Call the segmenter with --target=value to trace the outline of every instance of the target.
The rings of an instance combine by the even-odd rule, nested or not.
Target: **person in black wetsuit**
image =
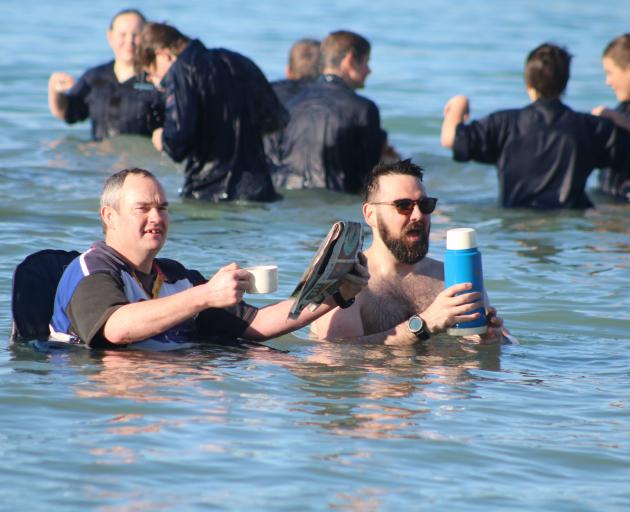
[[[286,79],[271,82],[274,91],[283,105],[287,105],[288,101],[301,91],[319,75],[320,45],[320,40],[305,38],[299,40],[292,45],[289,55],[289,58],[285,73]]]
[[[56,117],[70,124],[90,118],[92,125],[91,132],[93,140],[99,140],[120,134],[136,134],[148,136],[163,123],[164,108],[162,95],[149,83],[136,75],[133,60],[134,49],[146,18],[136,9],[128,9],[119,12],[113,17],[107,37],[115,57],[114,61],[89,69],[76,83],[72,76],[64,72],[56,72],[51,75],[48,86],[48,102],[51,113]]]
[[[191,40],[172,26],[158,23],[148,23],[143,29],[136,55],[136,64],[147,72],[154,84],[165,90],[166,102],[165,123],[163,129],[157,129],[152,136],[155,149],[166,151],[175,162],[185,161],[185,177],[181,192],[183,196],[213,201],[236,200],[270,201],[277,198],[269,173],[263,147],[263,135],[281,128],[287,123],[288,116],[261,70],[247,57],[226,49],[208,49],[198,40]]]
[[[614,109],[609,109],[604,106],[595,107],[591,113],[609,118],[618,126],[630,132],[630,32],[616,38],[607,45],[603,53],[602,63],[606,77],[606,84],[612,88],[619,103]],[[630,166],[625,169],[618,170],[604,169],[600,171],[598,182],[601,191],[623,201],[630,202]]]
[[[328,35],[322,43],[320,57],[322,73],[316,80],[287,103],[291,119],[279,137],[278,153],[269,156],[277,165],[273,171],[274,184],[279,187],[290,188],[324,188],[358,194],[366,176],[388,148],[386,133],[381,129],[379,108],[372,101],[355,93],[356,89],[362,88],[369,73],[370,43],[360,35],[346,31],[337,31]]]
[[[543,44],[532,51],[527,57],[525,69],[525,81],[532,104],[524,108],[495,112],[482,119],[465,124],[469,113],[468,97],[459,96],[452,97],[445,106],[441,138],[442,145],[453,150],[453,158],[458,161],[476,161],[496,164],[498,169],[500,200],[503,207],[525,207],[545,209],[560,208],[587,208],[593,206],[585,191],[586,182],[593,169],[610,166],[621,169],[630,162],[630,134],[618,128],[610,120],[583,113],[575,112],[559,100],[569,80],[570,54],[563,48],[550,44]]]

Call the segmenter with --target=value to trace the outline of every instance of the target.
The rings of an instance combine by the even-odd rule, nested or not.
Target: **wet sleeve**
[[[593,146],[594,152],[595,167],[610,167],[613,173],[630,174],[630,132],[616,125],[608,119],[600,117],[589,116],[590,121],[593,123],[591,129],[594,142]]]
[[[191,76],[187,77],[183,70],[177,70],[166,85],[164,128],[162,141],[164,149],[175,162],[180,162],[189,156],[195,138],[198,121],[198,117],[205,114],[201,110],[200,92],[197,85],[198,80]]]
[[[456,127],[453,149],[453,158],[457,161],[468,161],[472,160],[484,163],[496,163],[500,155],[499,147],[501,131],[499,121],[492,115],[467,124],[461,123]]]
[[[64,115],[64,121],[70,124],[87,119],[89,116],[89,107],[87,102],[87,98],[91,90],[89,78],[89,71],[81,76],[79,80],[75,84],[66,94],[68,105]]]
[[[198,332],[203,339],[207,339],[219,337],[233,339],[239,338],[251,323],[258,312],[259,309],[244,302],[240,302],[239,304],[231,308],[212,308],[202,311],[197,317],[197,326]]]
[[[96,273],[83,278],[79,283],[72,297],[67,311],[71,324],[71,330],[87,344],[92,346],[96,341],[103,340],[102,330],[109,317],[120,307],[129,303],[122,287],[122,282],[111,275],[106,273]]]

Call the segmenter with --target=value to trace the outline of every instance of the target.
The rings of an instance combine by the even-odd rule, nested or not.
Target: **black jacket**
[[[286,124],[288,115],[278,100],[261,70],[249,59],[237,53],[224,49],[207,49],[197,40],[193,40],[180,55],[162,81],[166,91],[166,112],[163,139],[164,150],[177,162],[185,161],[185,178],[181,193],[185,196],[215,201],[239,199],[266,201],[276,198],[265,159],[262,140],[263,134],[279,129]]]
[[[73,123],[90,118],[92,123],[92,139],[97,140],[120,134],[136,134],[148,136],[163,123],[164,111],[163,96],[149,83],[134,77],[122,83],[118,82],[113,69],[114,61],[92,68],[85,72],[67,94],[68,104],[65,114],[65,122]]]
[[[366,175],[379,160],[386,137],[381,128],[379,110],[373,102],[357,94],[336,75],[322,75],[287,103],[291,118],[288,125],[281,133],[277,147],[278,153],[270,156],[277,165],[273,172],[274,183],[279,187],[292,188],[325,188],[353,193],[360,191]]]
[[[502,206],[508,207],[561,208],[587,208],[593,206],[585,191],[587,179],[594,168],[610,166],[619,167],[627,164],[630,160],[630,134],[616,127],[607,119],[573,111],[558,99],[544,100],[540,99],[525,108],[496,112],[480,120],[457,126],[453,150],[454,159],[460,161],[472,160],[497,164],[499,175],[499,189]]]
[[[602,169],[599,175],[598,183],[601,191],[623,201],[630,201],[630,165],[623,169],[609,169],[611,168]],[[615,110],[623,115],[630,120],[630,101],[623,101],[616,106]]]

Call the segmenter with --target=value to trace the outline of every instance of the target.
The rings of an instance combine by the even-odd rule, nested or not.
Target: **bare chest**
[[[383,280],[375,279],[370,281],[367,290],[362,291],[361,314],[365,335],[371,334],[387,330],[405,320],[414,314],[419,313],[426,309],[443,289],[443,281],[422,275],[411,275],[401,279],[391,280]]]

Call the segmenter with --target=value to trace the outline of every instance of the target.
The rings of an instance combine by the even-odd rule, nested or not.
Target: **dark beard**
[[[420,221],[409,224],[403,231],[400,238],[393,238],[385,225],[379,220],[377,224],[379,234],[385,244],[397,261],[406,264],[415,264],[424,258],[428,252],[429,244],[429,236],[430,228],[426,230],[426,225]],[[404,237],[410,230],[418,230],[420,233],[420,238],[418,242],[410,243],[405,242]]]

